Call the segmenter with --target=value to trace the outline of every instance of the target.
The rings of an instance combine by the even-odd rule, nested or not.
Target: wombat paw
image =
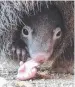
[[[21,60],[24,61],[26,60],[26,50],[18,47],[12,46],[11,50],[13,59],[16,59],[14,58],[18,59],[19,62]]]

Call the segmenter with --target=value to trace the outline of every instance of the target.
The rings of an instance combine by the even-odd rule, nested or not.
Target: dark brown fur
[[[22,29],[24,25],[26,20],[27,20],[26,17],[27,19],[26,15],[29,16],[37,14],[37,10],[41,11],[40,10],[40,6],[45,5],[47,7],[51,5],[55,5],[60,11],[63,18],[65,29],[66,33],[64,35],[64,39],[61,45],[61,50],[57,52],[54,48],[55,54],[53,54],[51,59],[52,61],[52,57],[54,59],[53,64],[51,69],[57,72],[73,73],[74,56],[73,51],[74,53],[74,32],[73,34],[74,30],[74,2],[72,1],[68,1],[64,2],[64,1],[59,2],[55,1],[57,2],[50,2],[52,3],[48,2],[34,2],[32,5],[32,2],[30,2],[27,3],[28,7],[26,7],[26,2],[24,3],[25,2],[20,2],[20,6],[19,3],[11,2],[1,2],[0,5],[1,12],[0,10],[1,16],[0,22],[1,20],[0,29],[0,43],[1,41],[0,45],[0,49],[5,52],[6,56],[8,54],[9,56],[9,54],[11,55],[10,49],[8,48],[10,44],[14,43],[13,44],[14,46],[18,45],[18,47],[22,49],[27,46],[25,45],[27,44],[21,43],[19,43],[23,40],[19,39],[20,38],[20,34],[21,30]],[[5,6],[6,8],[3,7]],[[4,19],[1,18],[3,17]],[[28,4],[30,3],[30,5]],[[28,53],[27,55],[29,55]],[[16,5],[17,4],[19,5]],[[26,51],[26,48],[25,49]]]

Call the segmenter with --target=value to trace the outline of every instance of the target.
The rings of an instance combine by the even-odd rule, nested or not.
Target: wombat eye
[[[61,35],[61,31],[57,32],[56,36],[60,36]]]
[[[23,34],[28,35],[28,30],[27,29],[23,29]]]
[[[25,37],[27,37],[31,35],[32,31],[32,29],[28,26],[24,26],[22,30],[22,35]]]
[[[55,39],[55,40],[61,37],[61,29],[62,28],[58,27],[52,32],[54,32],[53,39]]]

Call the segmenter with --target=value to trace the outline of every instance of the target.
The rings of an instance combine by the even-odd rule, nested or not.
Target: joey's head
[[[29,17],[27,21],[25,26],[22,28],[21,35],[22,40],[26,43],[29,51],[30,56],[39,62],[44,62],[44,61],[49,59],[53,53],[55,49],[55,46],[59,46],[60,42],[62,41],[63,31],[64,31],[63,28],[63,23],[61,15],[57,8],[53,8],[45,10],[44,10],[35,15]]]

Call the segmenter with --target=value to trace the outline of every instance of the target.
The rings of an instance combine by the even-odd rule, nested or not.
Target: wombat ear
[[[62,28],[58,27],[53,31],[54,35],[53,33],[53,39],[55,40],[60,38],[62,33],[61,30],[61,29]]]

